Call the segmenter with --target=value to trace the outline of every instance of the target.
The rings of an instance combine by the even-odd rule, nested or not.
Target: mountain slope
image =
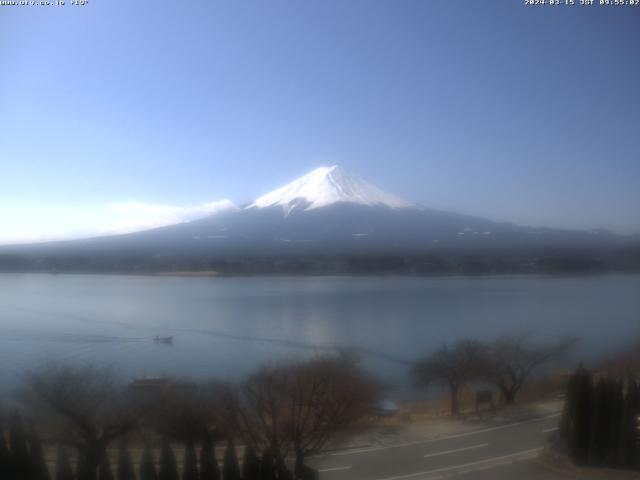
[[[226,209],[208,217],[190,222],[129,234],[80,240],[0,248],[0,257],[26,259],[30,267],[64,269],[71,265],[90,265],[93,270],[106,269],[165,268],[197,268],[226,259],[242,258],[246,265],[250,258],[281,258],[294,256],[431,255],[500,255],[515,254],[533,257],[551,252],[587,253],[596,256],[637,243],[637,239],[619,236],[603,231],[575,231],[528,227],[495,222],[483,218],[434,210],[409,203],[385,192],[338,167],[316,169],[309,174],[257,199],[243,209]]]

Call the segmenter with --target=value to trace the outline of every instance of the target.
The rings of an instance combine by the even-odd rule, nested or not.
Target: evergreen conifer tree
[[[568,445],[573,425],[573,418],[575,411],[576,394],[575,393],[576,377],[574,373],[567,381],[567,391],[564,400],[564,404],[562,408],[562,417],[560,417],[560,422],[558,426],[558,433],[561,439]]]
[[[9,453],[4,434],[4,427],[0,417],[0,478],[8,478],[8,471]]]
[[[635,434],[633,441],[629,447],[629,454],[630,464],[633,468],[640,469],[640,440],[638,437],[638,422],[640,418],[640,382],[634,380],[632,391],[632,397],[629,401],[631,413],[630,416],[630,430],[632,429]],[[632,428],[635,423],[635,429]]]
[[[29,460],[30,480],[50,480],[50,475],[46,463],[40,438],[35,428],[32,426],[29,433]]]
[[[629,377],[627,381],[626,395],[624,401],[624,408],[621,428],[620,445],[620,462],[622,466],[629,467],[637,466],[638,457],[640,452],[638,448],[638,428],[637,419],[640,412],[640,387],[633,377]]]
[[[238,461],[234,445],[232,440],[229,440],[226,447],[223,463],[223,480],[240,480],[240,470]]]
[[[165,439],[162,444],[160,456],[160,464],[158,476],[158,480],[179,480],[179,476],[176,458],[168,439]]]
[[[10,452],[9,461],[9,473],[8,478],[27,479],[29,475],[29,455],[23,421],[19,413],[15,411],[10,414],[9,447]]]
[[[245,448],[243,464],[242,475],[243,480],[261,480],[260,473],[260,461],[256,453],[254,448],[250,445]]]
[[[260,466],[261,476],[261,480],[276,480],[277,478],[275,466],[275,459],[270,449],[267,448],[263,453]]]
[[[215,453],[215,447],[209,435],[204,438],[200,454],[200,480],[220,480],[220,472]]]
[[[584,367],[580,366],[574,375],[573,396],[573,411],[570,415],[571,419],[571,424],[569,430],[569,455],[573,462],[577,464],[584,464],[588,461],[591,432],[593,401],[593,384],[591,375]]]
[[[278,456],[275,463],[275,467],[278,480],[293,480],[293,477],[286,464],[282,456]]]
[[[146,446],[141,460],[140,467],[140,471],[139,480],[158,480],[156,470],[155,463],[152,452],[148,446]]]
[[[624,386],[621,380],[610,380],[610,406],[609,423],[608,440],[606,462],[608,466],[619,466],[621,455],[620,449],[621,445],[621,435],[620,433],[623,420],[624,410]]]
[[[192,441],[188,441],[185,448],[183,466],[183,471],[182,480],[199,480],[199,475],[197,462],[197,458],[194,445]]]
[[[69,458],[65,449],[58,446],[54,479],[56,480],[74,480],[73,472]]]
[[[114,478],[111,467],[111,463],[107,452],[105,451],[102,456],[101,459],[98,470],[98,480],[114,480]]]
[[[88,458],[88,457],[81,454],[78,458],[76,465],[76,476],[78,480],[97,480],[97,476],[98,464],[95,463],[92,458]]]
[[[117,472],[117,480],[136,480],[134,467],[128,450],[125,443],[123,441],[119,447],[118,459]]]
[[[600,378],[597,383],[595,389],[594,404],[589,449],[588,464],[596,466],[600,466],[604,465],[608,452],[609,422],[611,410],[611,393],[612,389],[610,380],[606,378]]]
[[[561,439],[569,445],[574,424],[577,396],[576,392],[577,380],[577,373],[573,373],[569,378],[567,383],[565,399],[561,419],[559,423],[559,435]]]

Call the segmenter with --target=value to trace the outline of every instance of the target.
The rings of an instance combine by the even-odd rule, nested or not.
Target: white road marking
[[[456,434],[430,439],[384,446],[347,450],[339,452],[334,452],[329,455],[334,456],[344,456],[393,449],[426,444],[441,441],[469,436],[518,426],[526,424],[534,423],[561,416],[561,412],[552,414],[537,418],[494,427],[490,427],[478,430]]]
[[[424,455],[424,458],[428,458],[460,452],[475,449],[486,447],[490,444],[486,443],[482,443],[484,444],[479,444],[467,447],[460,448],[434,453]]]
[[[556,431],[560,428],[557,427],[552,427],[554,428],[550,428],[542,430],[543,433],[548,433]]]
[[[322,473],[336,471],[350,470],[353,467],[349,466],[344,466],[340,467],[336,467],[321,469],[318,470],[319,473]]]
[[[517,457],[522,457],[523,459],[530,455],[540,451],[545,447],[539,447],[537,448],[521,451],[510,454],[458,465],[425,471],[379,479],[377,480],[401,480],[421,476],[425,476],[459,470],[471,467],[493,463],[497,466],[507,460]]]

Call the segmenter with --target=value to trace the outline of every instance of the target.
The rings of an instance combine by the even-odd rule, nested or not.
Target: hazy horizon
[[[640,73],[638,8],[527,8],[519,2],[500,2],[489,8],[482,2],[405,2],[368,1],[307,3],[273,2],[189,2],[189,9],[143,1],[134,4],[118,0],[75,8],[3,8],[0,12],[0,166],[0,244],[31,242],[132,231],[192,219],[215,212],[224,198],[242,205],[322,165],[338,164],[396,196],[425,206],[525,225],[587,230],[602,227],[622,234],[640,233],[640,161],[640,91],[633,86]]]

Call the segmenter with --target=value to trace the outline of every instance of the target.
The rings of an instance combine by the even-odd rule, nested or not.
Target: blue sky
[[[606,227],[621,232],[640,232],[640,27],[640,7],[526,7],[521,1],[309,0],[301,1],[253,0],[171,2],[92,0],[85,7],[0,7],[0,242],[78,236],[210,211],[223,197],[242,204],[323,164],[339,164],[399,196],[428,206],[528,224],[578,228]]]

